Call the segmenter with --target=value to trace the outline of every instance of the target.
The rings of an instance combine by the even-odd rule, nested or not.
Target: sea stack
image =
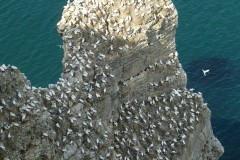
[[[68,2],[64,9],[61,20],[57,24],[58,30],[63,40],[64,57],[62,61],[63,65],[63,73],[56,84],[51,84],[46,88],[35,88],[15,66],[1,65],[0,71],[0,159],[49,160],[143,160],[147,159],[160,160],[217,160],[223,153],[223,148],[213,133],[210,121],[211,113],[203,99],[201,93],[196,93],[186,88],[187,77],[179,62],[175,44],[175,38],[178,16],[177,12],[171,0],[76,0]]]

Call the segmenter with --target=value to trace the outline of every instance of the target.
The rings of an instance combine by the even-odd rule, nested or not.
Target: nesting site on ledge
[[[187,77],[179,62],[175,44],[175,36],[178,16],[175,8],[171,0],[76,0],[68,2],[64,9],[61,20],[57,24],[58,30],[63,40],[64,57],[62,61],[63,69],[61,76],[56,84],[51,84],[46,88],[37,88],[31,85],[25,76],[14,66],[1,65],[0,70],[0,159],[20,159],[31,160],[35,159],[54,160],[82,160],[86,159],[97,160],[143,160],[147,159],[162,160],[182,160],[191,159],[196,160],[217,159],[223,154],[223,148],[218,140],[213,135],[210,122],[210,112],[203,100],[201,93],[196,93],[186,88]]]

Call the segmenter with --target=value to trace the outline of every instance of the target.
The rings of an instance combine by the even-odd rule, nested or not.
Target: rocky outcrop
[[[223,148],[218,140],[213,135],[210,122],[210,112],[203,100],[201,93],[195,93],[191,90],[186,89],[186,75],[179,62],[175,46],[175,35],[177,24],[177,12],[170,0],[123,1],[119,0],[114,1],[76,0],[64,6],[62,18],[57,25],[63,40],[64,56],[62,63],[64,67],[63,73],[56,84],[49,84],[49,88],[39,88],[33,87],[23,74],[15,66],[0,66],[0,100],[0,159],[50,160],[109,159],[171,159],[184,160],[189,159],[196,160],[217,159],[223,154]]]

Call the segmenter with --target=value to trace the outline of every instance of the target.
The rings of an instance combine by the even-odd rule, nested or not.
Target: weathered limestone
[[[200,93],[195,93],[191,90],[186,89],[186,75],[178,61],[178,54],[175,47],[175,35],[177,24],[177,12],[170,0],[123,1],[119,0],[113,1],[76,0],[67,4],[63,12],[62,18],[57,25],[63,40],[64,56],[63,62],[64,70],[57,84],[50,84],[48,88],[39,88],[31,87],[30,83],[15,67],[7,66],[0,66],[1,88],[0,99],[0,159],[23,159],[30,160],[35,159],[54,160],[105,159],[171,159],[182,160],[191,159],[196,160],[217,159],[223,154],[223,148],[212,132],[210,121],[210,112],[204,103]]]

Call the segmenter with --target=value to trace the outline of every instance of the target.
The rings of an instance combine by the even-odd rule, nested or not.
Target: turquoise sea
[[[56,29],[56,23],[60,20],[64,5],[67,4],[65,0],[52,1],[42,0],[20,0],[22,1],[11,0],[3,1],[5,0],[0,0],[0,64],[9,64],[17,66],[31,81],[33,85],[37,86],[46,87],[50,83],[55,83],[58,79],[61,73],[62,69],[61,61],[63,57],[63,53],[62,49],[57,46],[62,43],[61,37],[59,35]]]
[[[205,0],[201,1],[191,0],[186,1],[178,0],[173,0],[179,14],[179,26],[177,31],[176,40],[177,49],[179,53],[181,62],[188,76],[188,87],[193,88],[197,91],[201,91],[212,113],[212,124],[214,133],[221,142],[225,149],[225,152],[221,160],[240,160],[240,35],[240,0]],[[203,76],[202,69],[210,69],[209,75],[205,77]]]
[[[173,0],[179,14],[179,25],[176,37],[176,42],[181,62],[188,75],[188,87],[192,88],[203,93],[204,98],[212,112],[212,124],[214,133],[224,146],[225,152],[221,160],[240,160],[240,62],[240,0],[205,0],[201,1],[191,0],[186,1],[180,0]],[[63,57],[63,51],[57,45],[62,43],[61,39],[56,30],[56,24],[60,19],[63,8],[67,0],[50,1],[42,0],[35,0],[19,1],[11,0],[5,1],[1,0],[0,11],[0,66],[2,63],[16,65],[31,81],[32,85],[45,87],[50,83],[55,83],[60,75],[62,70],[61,61]],[[202,69],[210,69],[210,73],[205,77],[203,76]]]

